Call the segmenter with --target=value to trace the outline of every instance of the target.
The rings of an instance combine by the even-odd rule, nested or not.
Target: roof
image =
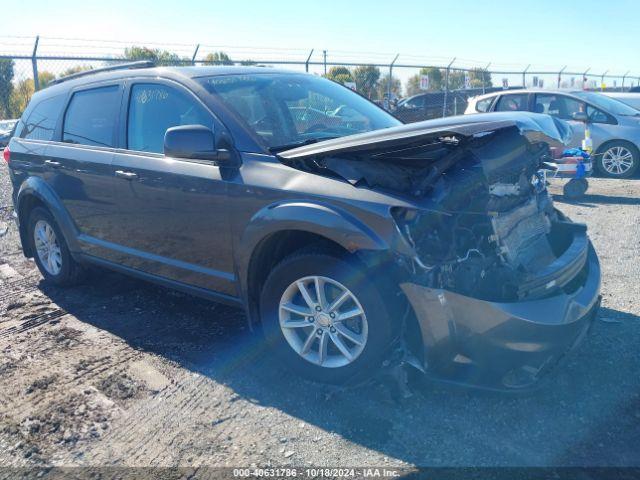
[[[104,81],[137,77],[185,78],[190,79],[208,76],[231,75],[270,74],[306,74],[303,72],[255,66],[183,66],[181,67],[166,67],[132,68],[113,70],[84,75],[51,85],[35,93],[36,96],[47,96],[65,91],[75,86]]]

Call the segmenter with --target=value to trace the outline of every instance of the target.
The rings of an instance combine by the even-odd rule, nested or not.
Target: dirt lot
[[[217,466],[283,465],[382,466],[386,465],[475,466],[640,465],[640,321],[640,181],[592,180],[589,194],[580,203],[567,203],[558,195],[559,207],[575,220],[587,223],[604,267],[603,307],[592,334],[541,391],[522,397],[470,391],[421,382],[410,385],[414,396],[400,402],[383,380],[348,390],[332,389],[300,380],[267,366],[259,341],[246,330],[242,311],[192,298],[111,273],[101,272],[85,285],[66,291],[43,284],[33,262],[21,256],[16,229],[10,217],[10,200],[6,166],[0,169],[0,431],[0,466],[53,465]]]

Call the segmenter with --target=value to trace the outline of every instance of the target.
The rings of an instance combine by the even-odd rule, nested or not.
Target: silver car
[[[580,147],[585,134],[585,119],[588,124],[593,144],[594,164],[597,170],[605,176],[617,178],[627,178],[633,176],[640,165],[640,112],[624,103],[596,92],[580,91],[560,91],[533,89],[498,92],[479,96],[470,99],[465,114],[480,113],[499,111],[526,111],[548,114],[569,121],[574,131],[572,147]]]

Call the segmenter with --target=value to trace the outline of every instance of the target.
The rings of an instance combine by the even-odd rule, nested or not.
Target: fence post
[[[36,36],[34,47],[32,55],[33,80],[34,82],[34,91],[38,91],[39,89],[39,83],[37,63],[37,56],[36,58],[39,40],[39,36]]]
[[[523,88],[526,88],[526,73],[530,67],[531,65],[530,63],[525,69],[522,74],[522,78]]]
[[[627,76],[630,72],[631,71],[628,71],[623,75],[622,80],[622,84],[621,88],[624,93],[624,90],[625,80]]]
[[[586,75],[591,69],[591,67],[589,67],[583,74],[583,90],[586,90],[587,88],[587,84],[588,80]]]
[[[324,72],[325,77],[327,73],[327,50],[323,50],[323,56]]]
[[[391,108],[391,105],[392,75],[393,66],[398,58],[400,54],[397,54],[391,63],[389,67],[389,75],[387,92],[388,104],[388,110],[392,109]]]
[[[305,62],[305,70],[308,74],[309,70],[309,63],[312,55],[314,51],[312,48]]]
[[[604,78],[607,73],[608,73],[608,70],[602,74],[601,79],[600,90],[603,91],[604,91]]]
[[[443,115],[441,116],[445,117],[446,115],[447,100],[449,84],[449,79],[450,69],[452,65],[455,62],[456,58],[455,56],[446,68],[445,81],[445,88],[443,106]]]
[[[491,76],[488,70],[492,62],[489,62],[485,68],[483,73],[482,92],[484,94],[485,94],[485,90],[486,80],[485,76],[487,72],[488,73],[490,78]]]
[[[567,67],[566,64],[560,71],[558,74],[557,88],[560,88],[561,80],[561,76],[563,72]]]
[[[192,60],[191,61],[192,65],[195,65],[195,61],[200,45],[201,44],[197,44],[194,52],[192,56]]]

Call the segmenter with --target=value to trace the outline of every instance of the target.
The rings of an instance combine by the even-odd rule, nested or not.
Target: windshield
[[[252,131],[273,151],[291,148],[298,145],[400,125],[398,120],[383,110],[347,88],[323,78],[301,74],[266,74],[224,75],[196,78],[210,93],[218,96],[228,108],[235,112]]]
[[[585,100],[602,109],[614,115],[629,116],[635,116],[640,115],[640,111],[637,110],[619,101],[601,94],[590,92],[576,92],[574,95]]]

